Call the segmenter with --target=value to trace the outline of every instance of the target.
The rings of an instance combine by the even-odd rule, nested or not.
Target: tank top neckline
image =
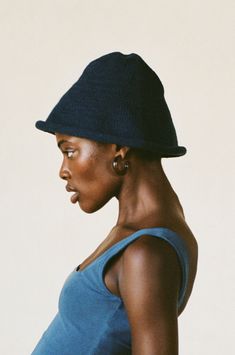
[[[84,272],[89,268],[99,261],[104,257],[110,252],[111,252],[117,248],[128,240],[132,238],[145,230],[147,234],[150,230],[163,230],[167,232],[169,232],[179,237],[183,243],[183,240],[181,236],[177,233],[169,228],[165,227],[151,227],[149,228],[143,228],[139,230],[138,230],[126,237],[117,242],[111,246],[107,249],[100,255],[85,267],[84,269],[80,270],[80,263],[73,271],[73,273],[78,273],[80,274]]]

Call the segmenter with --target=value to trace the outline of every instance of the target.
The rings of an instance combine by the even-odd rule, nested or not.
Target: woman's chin
[[[94,203],[95,202],[91,203],[88,203],[88,200],[86,203],[82,203],[82,201],[80,200],[76,203],[79,203],[81,210],[85,212],[86,213],[90,214],[95,212],[101,209],[108,201],[102,201],[102,203],[96,203],[98,202]]]

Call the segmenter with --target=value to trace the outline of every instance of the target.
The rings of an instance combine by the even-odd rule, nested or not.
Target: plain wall
[[[72,205],[58,174],[62,156],[57,148],[54,136],[37,131],[34,126],[36,120],[45,119],[64,92],[77,80],[86,65],[92,60],[106,53],[117,50],[126,53],[137,52],[156,71],[164,84],[167,101],[171,111],[178,135],[179,144],[186,146],[189,152],[181,158],[163,159],[164,168],[183,205],[187,221],[198,240],[199,248],[199,260],[197,276],[192,294],[184,313],[179,318],[180,355],[212,355],[231,354],[234,341],[234,257],[235,253],[234,232],[234,157],[234,38],[233,34],[234,1],[200,0],[156,1],[105,1],[13,0],[1,1],[0,22],[1,64],[0,70],[1,84],[1,128],[0,133],[1,185],[1,235],[0,262],[1,296],[0,353],[6,355],[30,354],[56,312],[60,290],[69,272],[92,252],[107,234],[117,219],[117,201],[113,199],[100,210],[93,214],[86,214],[76,205]]]

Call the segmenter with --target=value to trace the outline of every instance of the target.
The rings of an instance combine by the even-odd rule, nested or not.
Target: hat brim
[[[148,142],[144,140],[139,139],[139,140],[128,137],[119,136],[115,136],[107,134],[76,127],[61,125],[57,123],[38,120],[35,124],[36,128],[42,131],[53,134],[57,133],[89,139],[105,143],[116,143],[116,144],[129,146],[134,148],[138,148],[148,150],[154,152],[163,157],[177,157],[182,156],[186,154],[187,150],[184,146],[165,146],[159,145],[154,142]]]

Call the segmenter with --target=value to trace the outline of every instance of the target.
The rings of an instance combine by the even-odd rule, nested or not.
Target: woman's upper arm
[[[177,301],[181,280],[181,273],[179,261],[175,250],[165,241],[148,236],[143,236],[130,245],[123,253],[119,277],[119,290],[125,306],[131,329],[132,345],[132,355],[178,355],[178,349]]]

